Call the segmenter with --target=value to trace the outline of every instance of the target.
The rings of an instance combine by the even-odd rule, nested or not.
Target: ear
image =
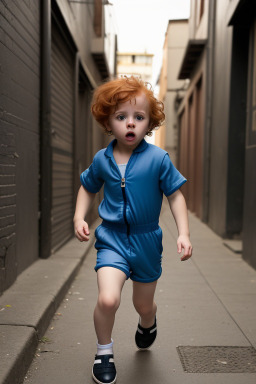
[[[148,131],[146,132],[149,132],[153,130],[153,123],[150,121],[148,128]]]
[[[112,131],[110,126],[108,122],[106,122],[105,125],[105,129],[109,132],[111,132]]]
[[[107,135],[111,136],[113,134],[112,131],[112,130],[108,122],[107,121],[104,125],[104,127],[106,131]]]

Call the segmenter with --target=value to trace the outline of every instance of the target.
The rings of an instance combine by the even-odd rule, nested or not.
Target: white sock
[[[109,344],[102,345],[98,343],[96,344],[97,346],[97,355],[100,355],[113,354],[113,339],[111,339],[111,343]]]

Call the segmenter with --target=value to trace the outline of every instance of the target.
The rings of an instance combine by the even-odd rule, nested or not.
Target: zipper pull
[[[121,181],[121,187],[124,188],[125,186],[125,178],[122,178]]]

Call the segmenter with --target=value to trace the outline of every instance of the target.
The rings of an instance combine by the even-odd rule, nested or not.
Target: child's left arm
[[[171,195],[167,197],[169,204],[171,210],[175,220],[177,226],[178,232],[177,247],[179,255],[184,248],[184,252],[181,258],[181,261],[184,261],[188,259],[192,256],[192,246],[190,240],[187,208],[184,196],[179,189]]]

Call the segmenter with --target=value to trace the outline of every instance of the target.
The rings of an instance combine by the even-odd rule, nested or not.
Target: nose
[[[127,122],[127,127],[130,128],[135,128],[135,124],[133,118],[129,118]]]

